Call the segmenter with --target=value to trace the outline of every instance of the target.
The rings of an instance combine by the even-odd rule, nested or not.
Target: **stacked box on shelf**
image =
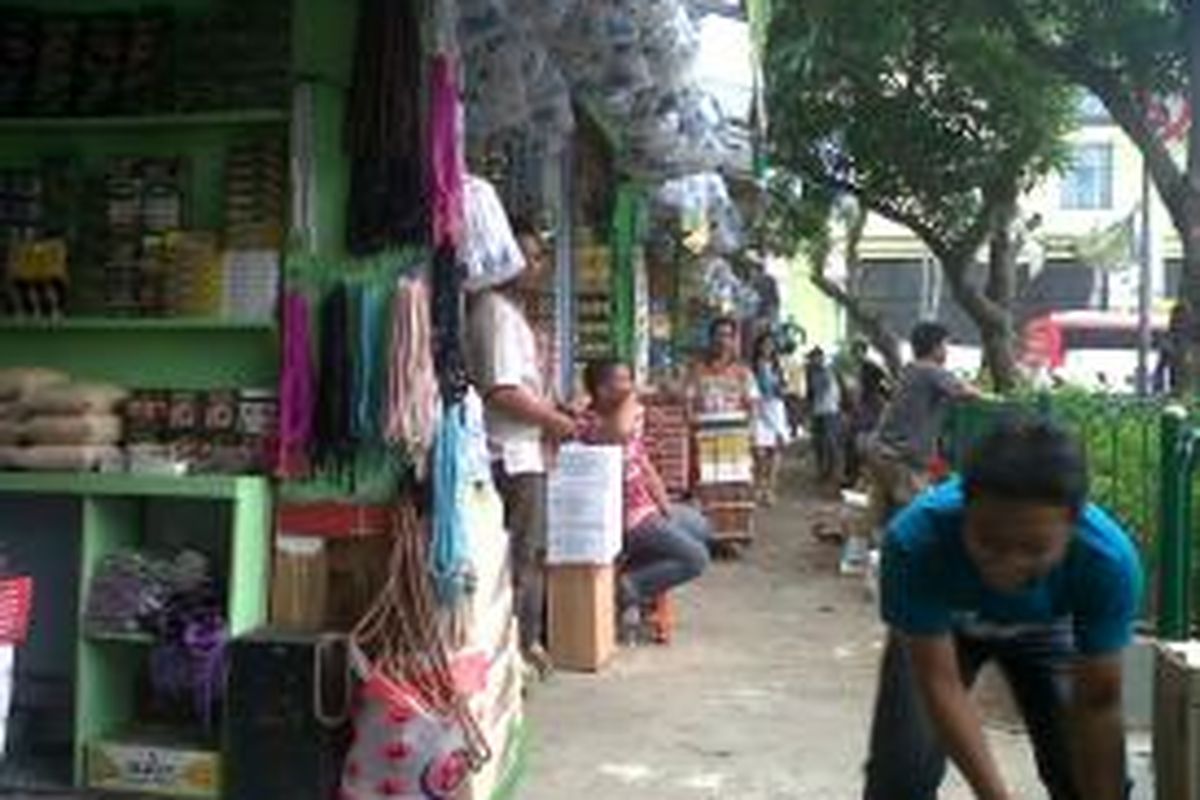
[[[685,403],[664,396],[650,395],[645,398],[646,410],[644,437],[650,457],[672,497],[679,498],[687,494],[690,488],[689,429]]]
[[[576,294],[576,331],[578,356],[583,360],[605,357],[612,354],[611,255],[609,248],[595,245],[585,245],[577,249]]]
[[[231,150],[226,169],[225,228],[227,248],[223,270],[223,307],[225,316],[240,319],[270,319],[274,314],[280,276],[280,252],[284,236],[284,213],[287,184],[287,147],[281,138],[273,136],[258,136],[241,140]]]
[[[73,15],[44,15],[20,9],[4,11],[0,26],[0,115],[97,115],[148,111],[162,107],[169,101],[168,84],[171,50],[172,18],[162,11]]]
[[[251,3],[223,0],[212,14],[190,21],[187,32],[178,40],[178,102],[182,111],[199,111],[228,108],[282,107],[288,102],[290,57],[287,37],[278,34],[291,28],[290,3],[283,0],[257,0]]]
[[[106,235],[99,290],[105,313],[116,316],[162,316],[169,312],[168,269],[165,254],[165,236],[183,226],[188,167],[187,160],[180,158],[114,158],[109,161],[104,180]]]
[[[41,176],[37,170],[27,169],[0,169],[0,265],[4,268],[2,284],[4,290],[3,307],[6,314],[20,314],[23,304],[8,268],[14,248],[21,242],[32,240],[39,234],[43,216],[43,189]]]
[[[13,9],[0,14],[0,115],[7,116],[22,112],[27,106],[36,70],[38,51],[37,35],[38,23],[36,16],[28,11]]]

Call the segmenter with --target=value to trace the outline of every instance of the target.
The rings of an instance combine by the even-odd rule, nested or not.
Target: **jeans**
[[[496,468],[494,478],[504,506],[505,525],[510,537],[510,556],[512,568],[514,609],[519,622],[520,645],[525,652],[543,643],[546,602],[545,575],[544,565],[547,546],[546,507],[547,483],[545,474],[530,474],[508,475],[500,468]]]
[[[648,603],[665,591],[693,580],[706,570],[710,562],[708,545],[712,535],[712,525],[701,512],[689,505],[672,505],[668,514],[657,514],[638,525],[627,537],[623,554],[624,572],[623,584],[631,590],[620,598],[622,607]]]
[[[1082,800],[1075,789],[1067,743],[1065,710],[1069,688],[1067,670],[1076,656],[1070,626],[1060,625],[1003,638],[975,638],[961,634],[954,636],[964,683],[970,688],[985,663],[994,660],[1005,675],[1025,722],[1032,743],[1039,775],[1052,800]],[[864,800],[935,800],[948,763],[915,683],[907,647],[894,633],[888,639],[882,666],[871,734]]]
[[[812,434],[818,474],[819,479],[824,482],[832,482],[840,479],[841,457],[841,422],[839,413],[814,415],[812,421],[813,429]]]

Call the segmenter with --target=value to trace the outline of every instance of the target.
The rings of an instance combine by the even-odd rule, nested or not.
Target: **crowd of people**
[[[951,404],[983,394],[945,369],[949,333],[936,323],[920,323],[911,334],[912,360],[895,376],[873,361],[862,341],[833,357],[813,347],[797,370],[791,348],[770,325],[756,333],[744,362],[738,322],[717,317],[709,328],[709,346],[689,372],[685,393],[691,414],[744,414],[753,455],[755,499],[764,506],[775,502],[781,456],[802,425],[810,432],[816,478],[831,489],[865,482],[870,492],[870,530],[881,550],[881,613],[888,630],[867,761],[864,800],[935,797],[949,759],[981,800],[1011,800],[1006,783],[989,748],[968,690],[984,664],[995,661],[1008,678],[1029,730],[1042,780],[1053,800],[1115,800],[1128,796],[1121,705],[1121,652],[1130,643],[1142,585],[1138,556],[1126,531],[1088,499],[1088,465],[1076,439],[1042,419],[1008,421],[979,441],[960,474],[929,488],[937,469],[938,436]],[[622,622],[637,626],[660,595],[699,577],[709,566],[713,526],[697,507],[676,503],[669,495],[644,443],[644,412],[630,364],[614,359],[596,360],[585,369],[581,396],[563,404],[546,382],[535,334],[521,308],[520,293],[537,282],[544,258],[535,230],[516,230],[522,258],[499,263],[476,286],[469,304],[468,365],[483,396],[495,476],[510,531],[515,594],[522,649],[530,669],[543,674],[551,668],[544,641],[547,471],[557,444],[570,439],[623,448],[624,540],[615,600]]]

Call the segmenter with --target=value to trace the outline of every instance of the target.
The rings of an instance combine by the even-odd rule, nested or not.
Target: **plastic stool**
[[[665,592],[655,598],[646,622],[651,639],[655,644],[668,645],[672,640],[675,624],[675,616],[674,605],[669,593]]]

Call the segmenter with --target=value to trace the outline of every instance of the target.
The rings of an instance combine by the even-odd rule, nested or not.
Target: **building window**
[[[1089,92],[1082,92],[1079,97],[1077,109],[1079,123],[1083,125],[1090,125],[1111,124],[1111,117],[1104,103],[1095,95]]]
[[[1111,144],[1083,144],[1074,147],[1070,163],[1063,175],[1062,188],[1062,208],[1070,210],[1111,210],[1113,203],[1113,148]]]

